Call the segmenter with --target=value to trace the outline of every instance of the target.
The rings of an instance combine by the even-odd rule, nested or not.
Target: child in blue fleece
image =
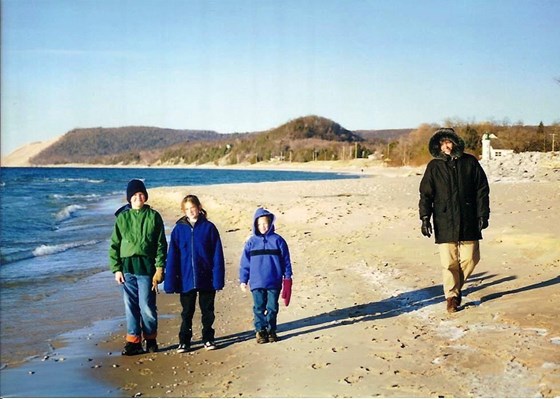
[[[279,309],[279,298],[284,280],[288,280],[291,287],[292,270],[288,246],[285,240],[275,232],[274,222],[275,218],[274,214],[263,208],[258,208],[255,213],[253,221],[253,235],[246,241],[240,263],[240,286],[243,291],[247,291],[247,284],[249,283],[253,299],[254,324],[257,342],[261,344],[268,342],[276,342],[278,338],[276,333],[277,327],[277,316]]]
[[[196,195],[188,195],[181,201],[181,209],[186,215],[178,220],[171,234],[164,283],[164,289],[166,293],[179,293],[182,307],[182,321],[179,333],[179,345],[177,349],[177,353],[184,353],[190,350],[192,334],[192,321],[195,310],[197,295],[201,312],[202,330],[202,337],[205,349],[211,350],[216,348],[213,324],[215,320],[214,308],[216,292],[224,288],[225,265],[222,245],[219,233],[214,224],[207,219],[207,214]]]

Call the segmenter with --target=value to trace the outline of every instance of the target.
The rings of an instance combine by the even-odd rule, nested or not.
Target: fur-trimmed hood
[[[429,142],[429,151],[431,155],[435,158],[446,159],[446,155],[441,152],[440,145],[440,141],[443,139],[447,139],[453,143],[453,149],[451,155],[452,158],[457,158],[462,156],[465,148],[465,144],[463,140],[458,136],[452,128],[442,128],[437,130],[431,138]]]

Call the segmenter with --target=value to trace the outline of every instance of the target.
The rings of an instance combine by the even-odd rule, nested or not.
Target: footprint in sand
[[[331,365],[330,361],[325,363],[321,363],[319,364],[315,363],[311,365],[311,368],[316,370],[319,369],[325,368]]]
[[[349,348],[345,347],[341,347],[337,348],[338,347],[332,347],[331,350],[334,354],[335,353],[347,350]]]
[[[344,379],[340,381],[343,382],[347,384],[352,384],[357,383],[364,379],[367,374],[370,373],[370,369],[366,367],[362,366],[360,366],[358,370],[353,374],[344,378]]]

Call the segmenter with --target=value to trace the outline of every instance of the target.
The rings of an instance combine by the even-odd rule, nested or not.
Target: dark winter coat
[[[433,216],[435,243],[442,243],[464,241],[473,241],[483,239],[479,227],[479,218],[488,219],[490,214],[489,201],[489,185],[484,171],[475,157],[464,152],[464,141],[451,129],[439,129],[429,141],[429,150],[434,158],[428,164],[420,185],[419,218]],[[440,151],[440,139],[448,139],[454,144],[452,154],[448,156]]]
[[[221,290],[224,286],[225,265],[222,245],[218,230],[213,223],[200,214],[193,227],[185,216],[178,220],[171,234],[167,259],[164,283],[164,289],[166,293],[185,293],[194,289],[203,290]]]
[[[240,262],[240,283],[249,283],[251,290],[258,289],[281,289],[283,278],[290,279],[292,276],[292,270],[290,256],[286,241],[279,235],[275,231],[274,223],[275,215],[262,208],[258,208],[255,213],[253,220],[253,234],[248,240],[245,245]],[[268,231],[263,235],[258,230],[257,219],[262,216],[270,216],[270,226]]]

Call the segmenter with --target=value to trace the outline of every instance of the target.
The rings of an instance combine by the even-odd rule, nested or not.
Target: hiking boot
[[[278,337],[275,331],[270,331],[268,334],[268,342],[273,343],[278,341]]]
[[[178,344],[177,353],[184,353],[189,351],[191,346],[183,343]]]
[[[454,313],[458,311],[458,302],[457,297],[451,297],[446,299],[447,305],[447,309],[448,313]]]
[[[138,343],[126,342],[125,346],[122,352],[122,355],[129,356],[137,355],[145,353],[144,352],[144,351],[141,343]]]
[[[154,353],[158,351],[158,347],[157,342],[155,339],[147,339],[146,342],[146,350],[147,352]]]
[[[256,339],[258,344],[263,344],[268,342],[268,334],[266,330],[261,330],[263,331],[258,331],[256,334]]]
[[[216,346],[214,342],[212,341],[208,341],[204,343],[204,348],[207,350],[212,350],[216,349]]]

